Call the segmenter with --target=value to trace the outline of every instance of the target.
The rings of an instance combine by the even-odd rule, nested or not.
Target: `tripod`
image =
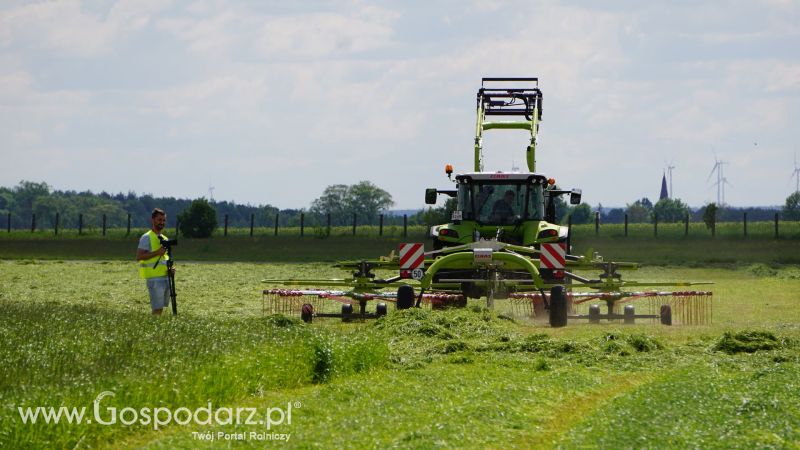
[[[176,291],[173,267],[174,263],[171,250],[172,250],[172,245],[176,245],[177,241],[160,240],[166,249],[167,258],[166,263],[168,269],[167,273],[170,292],[172,312],[173,316],[177,315]],[[161,256],[152,267],[155,269],[161,260]]]

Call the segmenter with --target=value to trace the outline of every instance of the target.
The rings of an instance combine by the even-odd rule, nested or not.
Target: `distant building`
[[[661,189],[660,193],[659,200],[662,200],[668,198],[669,196],[667,188],[666,174],[663,174],[662,179]]]

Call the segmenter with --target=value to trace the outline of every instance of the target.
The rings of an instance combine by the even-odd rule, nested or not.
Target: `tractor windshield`
[[[543,220],[543,200],[542,186],[538,184],[501,182],[493,181],[482,181],[470,180],[470,182],[460,183],[458,194],[458,209],[462,211],[464,220],[474,220],[485,225],[511,225],[516,223],[520,220]]]

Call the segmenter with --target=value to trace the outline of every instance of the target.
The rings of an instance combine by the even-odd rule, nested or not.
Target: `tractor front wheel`
[[[549,320],[551,327],[563,327],[567,325],[567,300],[564,286],[558,285],[551,288],[550,295],[550,313]]]

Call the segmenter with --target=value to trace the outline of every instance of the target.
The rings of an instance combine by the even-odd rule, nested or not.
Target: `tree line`
[[[192,200],[172,197],[155,197],[150,194],[93,192],[54,189],[46,183],[23,180],[15,187],[0,187],[0,215],[6,216],[10,213],[13,228],[30,228],[32,215],[36,215],[37,226],[41,228],[53,227],[58,212],[60,228],[77,228],[80,214],[84,228],[98,228],[105,214],[107,227],[125,227],[130,213],[132,228],[145,228],[149,226],[150,211],[157,206],[168,213],[168,226],[175,226],[178,215],[190,208]],[[350,226],[355,214],[358,225],[377,224],[382,213],[385,225],[403,225],[403,217],[385,214],[395,202],[390,194],[369,181],[362,181],[352,185],[330,185],[307,208],[281,209],[269,204],[254,205],[223,201],[210,201],[221,227],[227,215],[229,227],[249,227],[252,219],[256,226],[275,226],[276,217],[280,227],[299,226],[302,216],[306,227],[326,226],[329,219],[332,226]],[[593,207],[585,203],[571,207],[561,197],[556,200],[557,220],[565,224],[570,217],[573,224],[589,223],[595,221],[595,212],[600,212],[601,223],[622,223],[627,213],[629,223],[652,223],[655,217],[662,223],[684,221],[688,213],[690,222],[704,221],[704,215],[710,208],[714,209],[717,222],[740,221],[746,212],[750,221],[772,221],[776,212],[780,212],[785,220],[800,220],[800,193],[795,192],[788,197],[783,208],[740,208],[710,204],[693,210],[679,199],[662,199],[654,204],[647,198],[638,199],[622,208]],[[407,217],[407,225],[433,225],[447,222],[456,206],[455,199],[448,199],[444,205],[421,210]]]

